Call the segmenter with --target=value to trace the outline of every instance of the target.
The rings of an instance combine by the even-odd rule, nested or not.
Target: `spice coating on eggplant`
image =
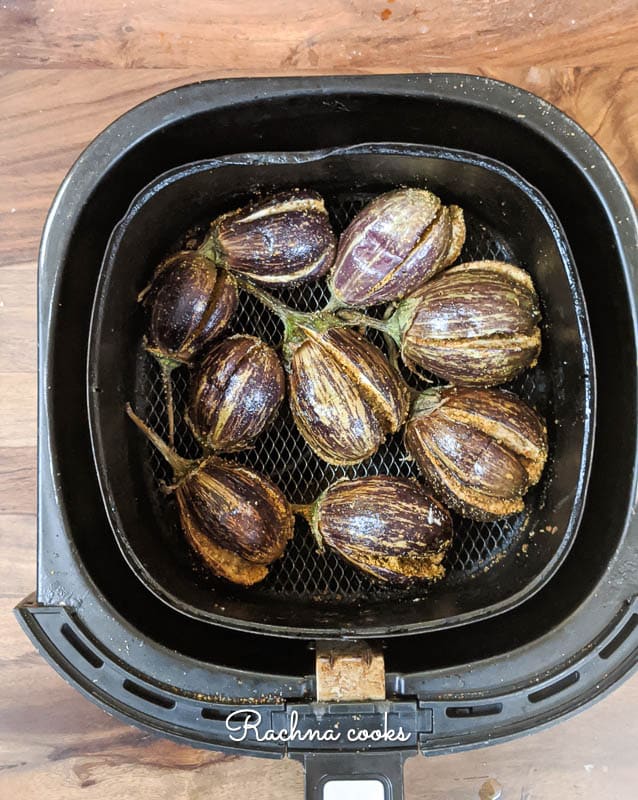
[[[212,455],[197,461],[182,458],[159,437],[127,406],[128,415],[168,462],[174,473],[174,483],[167,491],[175,494],[182,529],[188,541],[209,569],[216,575],[238,584],[248,586],[266,578],[269,565],[280,557],[293,534],[294,522],[292,511],[283,493],[267,478],[259,473],[230,461]]]
[[[402,584],[418,580],[435,580],[441,578],[445,572],[442,561],[452,541],[452,520],[446,509],[429,495],[415,480],[384,476],[371,476],[335,482],[322,494],[307,513],[312,530],[320,546],[330,547],[355,566],[383,581]]]
[[[280,490],[269,480],[252,470],[216,456],[210,456],[176,485],[175,494],[182,517],[188,519],[188,523],[220,546],[251,563],[270,564],[281,556],[288,540],[292,535],[292,519],[288,504]]]
[[[292,414],[298,429],[313,451],[326,462],[336,465],[356,464],[374,454],[389,434],[396,433],[404,422],[408,408],[408,390],[399,374],[390,366],[380,350],[359,333],[350,329],[333,328],[321,333],[307,328],[305,340],[293,352],[289,370],[289,397]]]
[[[523,511],[523,498],[528,489],[539,481],[547,459],[548,447],[546,427],[538,414],[513,393],[500,389],[464,388],[445,387],[428,390],[417,397],[405,428],[405,442],[407,450],[416,461],[437,495],[449,506],[464,516],[479,520],[493,520]]]
[[[426,285],[416,294],[401,303],[389,325],[397,328],[402,358],[408,367],[417,365],[452,383],[467,385],[493,386],[510,381],[524,370],[535,365],[541,348],[540,311],[538,300],[531,278],[525,271],[512,265],[494,261],[481,261],[454,266]]]
[[[291,188],[219,217],[212,223],[208,238],[200,248],[201,252],[220,266],[262,283],[280,285],[318,279],[331,268],[336,251],[336,237],[331,227],[324,201],[317,192]]]
[[[465,239],[465,228],[462,210],[456,206],[444,207],[437,196],[423,189],[400,189],[378,196],[358,213],[341,236],[335,261],[329,281],[334,300],[345,306],[366,307],[400,299],[413,292],[458,257]]]
[[[245,449],[259,436],[275,417],[285,394],[285,376],[280,360],[273,349],[256,337],[245,334],[237,334],[217,343],[207,353],[201,365],[191,379],[191,400],[189,408],[189,422],[197,438],[207,451],[230,452]]]

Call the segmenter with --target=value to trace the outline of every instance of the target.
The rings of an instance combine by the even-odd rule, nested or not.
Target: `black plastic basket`
[[[581,517],[592,452],[594,413],[593,355],[585,304],[569,247],[555,214],[537,191],[504,164],[465,152],[411,145],[367,144],[355,147],[303,153],[258,153],[200,162],[159,176],[137,196],[110,239],[96,291],[89,346],[88,406],[97,471],[110,521],[123,553],[137,576],[164,601],[190,616],[255,631],[288,636],[384,636],[442,628],[490,617],[526,600],[552,576],[570,549]],[[406,590],[389,588],[369,579],[333,554],[320,555],[305,521],[298,521],[295,537],[266,580],[252,589],[239,589],[209,576],[186,546],[174,506],[159,490],[159,481],[170,481],[170,469],[123,413],[131,399],[140,413],[162,437],[166,432],[161,375],[143,348],[144,314],[136,300],[168,245],[197,240],[198,223],[249,200],[251,194],[294,186],[316,189],[324,196],[337,228],[342,229],[367,199],[399,185],[425,186],[464,209],[468,233],[461,259],[474,261],[494,255],[528,269],[540,294],[543,344],[540,362],[511,387],[538,408],[547,421],[550,453],[543,479],[528,495],[524,512],[495,523],[475,523],[455,516],[453,543],[443,581]],[[315,456],[296,429],[286,403],[280,416],[252,448],[234,458],[271,477],[293,503],[310,503],[338,478],[382,474],[417,477],[417,466],[406,458],[401,432],[387,440],[373,457],[353,468],[333,468]],[[283,335],[277,318],[243,293],[234,327],[277,345]],[[324,282],[281,292],[284,299],[302,310],[321,309],[329,296]],[[199,451],[179,413],[176,444],[183,454],[195,457]],[[177,411],[185,406],[186,369],[175,383]],[[429,385],[405,373],[405,377],[417,388]]]

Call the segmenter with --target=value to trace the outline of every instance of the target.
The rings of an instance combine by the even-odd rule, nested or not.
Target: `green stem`
[[[238,285],[245,291],[255,297],[266,307],[278,316],[287,326],[289,319],[297,317],[301,318],[312,315],[303,312],[297,312],[292,309],[266,291],[259,288],[253,284],[241,278],[237,278]]]
[[[388,359],[392,367],[400,374],[401,370],[399,360],[399,350],[395,341],[387,331],[382,333],[388,353]],[[386,308],[382,320],[387,321],[391,319],[394,313],[396,307],[396,303],[390,303]]]
[[[202,243],[197,249],[196,252],[211,261],[217,266],[224,267],[224,253],[218,239],[217,229],[212,225],[210,231]]]
[[[309,526],[314,539],[317,545],[317,548],[320,553],[324,553],[324,545],[323,538],[319,532],[317,516],[317,508],[320,500],[323,494],[315,502],[307,504],[291,504],[291,508],[294,514],[299,515],[304,517]]]
[[[172,381],[172,374],[174,366],[164,360],[159,361],[161,371],[168,423],[168,433],[169,445],[173,448],[175,440],[174,407]]]
[[[359,325],[377,330],[389,336],[398,344],[400,343],[400,335],[395,321],[397,317],[393,316],[386,320],[380,320],[350,309],[345,309],[338,313],[339,318],[343,320],[345,324],[352,326]]]
[[[238,285],[245,291],[255,297],[267,308],[277,315],[282,321],[285,327],[284,336],[284,358],[290,358],[286,354],[288,347],[295,343],[299,344],[306,339],[309,331],[313,331],[317,333],[323,333],[331,328],[348,326],[349,324],[337,315],[324,309],[316,312],[303,312],[292,309],[274,297],[268,292],[243,279],[237,278]]]
[[[126,412],[130,418],[145,435],[169,464],[173,471],[175,480],[178,482],[196,467],[197,462],[187,459],[182,458],[153,431],[133,410],[128,402],[126,408]]]
[[[445,404],[446,400],[441,398],[441,389],[446,387],[434,387],[426,390],[411,390],[411,414],[428,414]]]
[[[313,504],[291,504],[291,509],[293,514],[303,516],[309,524],[311,523],[313,508]]]
[[[341,301],[332,293],[328,302],[321,311],[321,313],[328,313],[332,314],[346,308],[345,304]]]

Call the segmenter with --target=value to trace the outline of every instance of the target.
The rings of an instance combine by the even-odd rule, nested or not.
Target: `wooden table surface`
[[[638,3],[634,0],[553,0],[526,2],[519,0],[452,0],[437,4],[416,0],[194,0],[185,2],[104,0],[93,4],[70,0],[4,0],[0,4],[0,634],[0,798],[39,798],[171,798],[302,797],[302,768],[294,763],[228,756],[172,744],[111,719],[64,683],[33,649],[11,616],[11,607],[35,587],[36,405],[36,256],[41,227],[57,186],[84,146],[115,117],[141,101],[167,88],[200,79],[227,76],[463,71],[509,80],[546,98],[575,118],[608,151],[636,199],[638,195]],[[536,800],[594,798],[629,800],[637,795],[638,676],[633,678],[596,706],[551,729],[514,742],[448,757],[411,759],[406,768],[406,798],[466,799],[490,796],[485,785],[491,778],[501,786],[504,800]]]

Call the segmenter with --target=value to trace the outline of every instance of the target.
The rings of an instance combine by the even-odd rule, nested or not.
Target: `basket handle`
[[[306,754],[304,758],[305,770],[305,800],[403,800],[403,763],[408,753],[398,751],[393,752],[341,753],[318,753]]]

